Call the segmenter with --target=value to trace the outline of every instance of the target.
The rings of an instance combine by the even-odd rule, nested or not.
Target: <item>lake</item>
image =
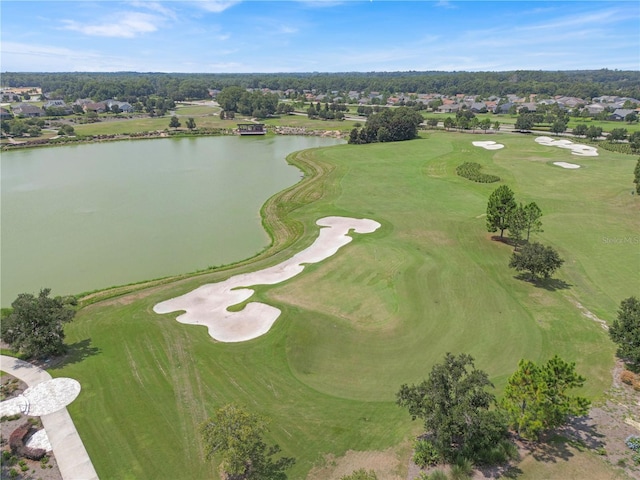
[[[269,245],[269,239],[261,224],[259,209],[269,197],[301,180],[301,172],[285,162],[288,153],[309,148],[345,143],[337,139],[291,136],[239,138],[241,137],[216,137],[142,140],[20,150],[3,152],[0,160],[1,176],[1,268],[0,305],[7,306],[22,292],[37,294],[40,288],[51,287],[53,296],[71,294],[183,273],[238,261],[254,255]]]

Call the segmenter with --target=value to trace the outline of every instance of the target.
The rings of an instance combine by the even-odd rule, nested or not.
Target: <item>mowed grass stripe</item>
[[[272,418],[271,438],[298,460],[290,478],[302,478],[324,454],[342,455],[348,450],[382,450],[401,443],[416,427],[393,401],[400,383],[421,381],[446,352],[469,352],[500,388],[522,357],[543,361],[556,353],[578,364],[578,371],[588,377],[585,393],[596,399],[609,386],[614,347],[600,326],[582,315],[574,301],[610,320],[620,300],[638,291],[636,248],[631,245],[617,249],[592,240],[614,232],[618,235],[637,235],[637,225],[629,222],[638,212],[637,198],[629,195],[635,158],[606,152],[593,159],[574,158],[568,151],[536,145],[532,137],[491,136],[507,146],[503,150],[487,151],[470,145],[482,135],[433,134],[427,138],[403,143],[360,146],[347,145],[304,152],[296,157],[305,171],[323,171],[322,175],[275,196],[264,208],[265,223],[283,250],[260,256],[251,264],[163,285],[83,308],[67,329],[69,342],[88,342],[100,351],[51,373],[78,379],[84,387],[81,395],[69,408],[101,478],[216,478],[216,468],[203,459],[196,426],[222,404],[235,401]],[[330,214],[373,218],[383,225],[376,233],[360,236],[332,257],[282,285],[258,287],[253,300],[267,300],[284,311],[268,335],[243,344],[220,344],[208,337],[206,329],[178,324],[174,315],[154,315],[152,305],[205,283],[277,263],[310,244],[317,235],[316,219]],[[535,237],[558,248],[567,262],[557,277],[571,285],[568,289],[544,290],[517,279],[507,265],[512,248],[490,239],[483,215],[489,194],[497,185],[477,184],[455,175],[455,166],[472,158],[508,183],[522,202],[536,201],[542,209],[545,232]],[[586,168],[568,172],[549,164],[561,160],[582,164]]]

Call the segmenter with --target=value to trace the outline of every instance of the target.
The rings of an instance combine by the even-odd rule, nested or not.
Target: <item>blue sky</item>
[[[0,71],[105,71],[242,73],[247,72],[317,72],[434,70],[459,71],[610,69],[640,70],[640,5],[639,1],[504,1],[490,2],[468,1],[337,1],[329,0],[299,1],[186,1],[13,1],[1,0],[0,5],[1,26]]]

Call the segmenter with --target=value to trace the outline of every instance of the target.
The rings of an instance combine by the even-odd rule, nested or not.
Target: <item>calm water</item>
[[[84,291],[187,272],[240,260],[253,255],[267,246],[270,241],[261,226],[259,209],[270,196],[300,180],[300,172],[286,163],[285,158],[291,152],[313,147],[334,145],[342,142],[332,139],[288,137],[262,138],[219,137],[121,142],[5,152],[1,156],[1,269],[0,304],[7,307],[21,292],[37,293],[42,287],[51,287],[53,295],[76,294]]]

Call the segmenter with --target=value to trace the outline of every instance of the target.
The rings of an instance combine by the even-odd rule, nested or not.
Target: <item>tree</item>
[[[516,246],[521,242],[523,233],[526,227],[526,215],[525,210],[521,202],[510,214],[508,221],[510,235],[514,240]]]
[[[627,360],[636,365],[640,365],[640,301],[636,298],[632,296],[622,301],[619,308],[617,318],[610,327],[609,334],[612,340],[618,346],[617,353],[618,356]]]
[[[525,220],[524,225],[524,229],[526,232],[526,240],[528,243],[531,233],[537,233],[542,232],[542,224],[540,220],[542,213],[540,209],[535,202],[531,202],[524,207],[524,214]]]
[[[62,126],[58,132],[59,135],[65,135],[70,136],[74,135],[75,131],[73,126],[72,126],[68,124]]]
[[[534,123],[532,115],[527,113],[519,115],[516,121],[514,129],[521,131],[530,131],[533,127]]]
[[[628,141],[634,153],[640,152],[640,131],[632,132],[629,136]]]
[[[640,158],[638,158],[634,171],[634,182],[636,185],[636,193],[640,195]]]
[[[554,133],[559,134],[565,132],[567,128],[567,121],[562,118],[559,118],[555,119],[550,127],[550,131]]]
[[[625,116],[625,117],[624,121],[630,124],[636,122],[638,122],[638,116],[635,112],[631,112]]]
[[[627,137],[628,133],[627,129],[623,128],[615,128],[613,129],[612,129],[608,137],[608,139],[614,142],[619,141],[625,140]]]
[[[242,98],[243,94],[247,93],[245,89],[237,86],[230,86],[222,89],[222,91],[216,96],[216,100],[222,109],[226,111],[232,111],[236,112],[238,108],[238,104]]]
[[[556,250],[549,246],[545,246],[536,242],[532,242],[523,246],[520,251],[514,251],[510,260],[509,267],[514,268],[518,271],[528,271],[532,280],[535,280],[541,274],[544,278],[548,278],[565,262],[559,256]]]
[[[176,129],[181,126],[181,124],[177,116],[172,116],[169,125],[169,127]]]
[[[217,409],[214,416],[203,423],[200,428],[207,460],[215,456],[220,457],[221,467],[229,480],[283,480],[287,478],[285,471],[296,462],[293,458],[281,457],[274,461],[271,457],[281,451],[278,445],[267,446],[262,439],[263,434],[268,431],[268,422],[261,416],[251,413],[236,405],[230,404]]]
[[[532,440],[538,440],[541,434],[551,429],[556,428],[567,423],[570,417],[584,415],[588,412],[590,401],[583,397],[568,395],[567,391],[583,386],[585,378],[577,374],[575,370],[575,363],[568,363],[556,355],[544,365],[540,366],[531,361],[522,359],[519,363],[518,368],[508,380],[501,406],[506,413],[510,425],[520,437]]]
[[[588,128],[584,123],[579,123],[573,128],[572,133],[576,136],[586,136]]]
[[[190,130],[192,130],[196,128],[196,123],[194,119],[194,118],[189,117],[191,118],[188,118],[185,124],[186,127]]]
[[[119,105],[117,104],[112,104],[111,108],[111,112],[115,114],[116,116],[122,112],[122,111]]]
[[[596,140],[598,138],[602,135],[602,129],[603,128],[592,125],[590,126],[589,126],[586,132],[586,137],[592,140]]]
[[[484,389],[493,386],[485,372],[475,369],[473,359],[470,355],[462,354],[457,356],[447,353],[443,363],[434,365],[427,379],[417,385],[402,385],[397,395],[397,404],[408,409],[413,419],[420,418],[424,420],[425,429],[432,435],[434,447],[445,460],[452,460],[460,455],[469,458],[477,458],[506,437],[506,426],[498,412],[489,409],[495,402],[495,396]]]
[[[40,290],[38,297],[27,293],[19,294],[12,304],[12,313],[3,321],[2,330],[2,340],[10,344],[11,348],[16,351],[24,354],[28,357],[44,357],[50,355],[58,355],[64,353],[66,349],[64,342],[64,324],[70,322],[76,313],[70,306],[76,304],[74,297],[65,298],[60,297],[49,298],[50,288]]]
[[[506,184],[499,187],[490,195],[487,207],[487,228],[489,232],[495,232],[500,229],[500,238],[503,238],[504,230],[509,227],[509,220],[512,213],[517,207],[512,190]]]
[[[455,125],[455,121],[450,117],[446,117],[443,123],[446,130],[450,130]]]

